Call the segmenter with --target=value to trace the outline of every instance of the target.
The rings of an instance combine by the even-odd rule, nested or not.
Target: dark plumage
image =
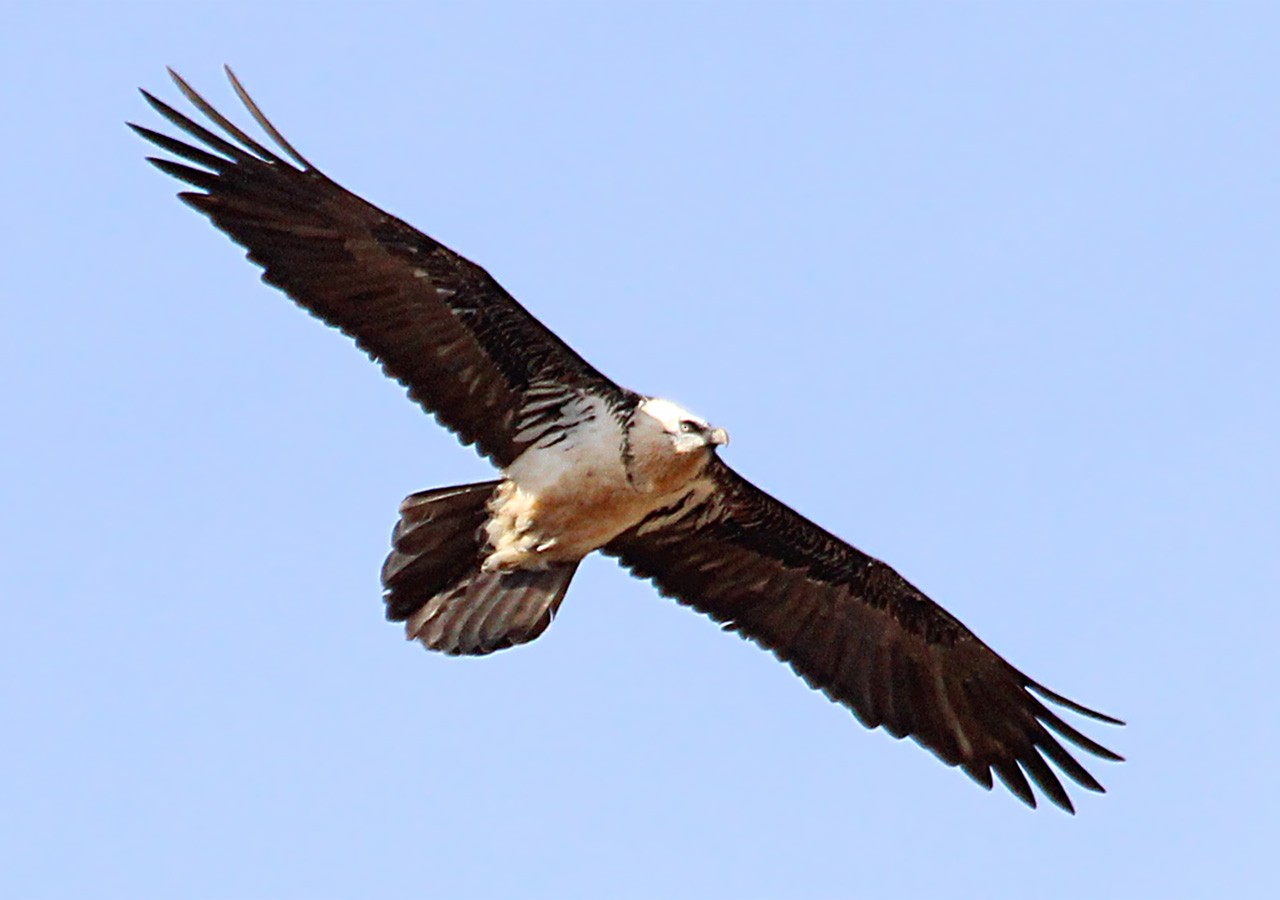
[[[134,125],[135,132],[186,162],[152,158],[155,166],[198,189],[179,195],[247,250],[268,281],[309,311],[349,335],[428,411],[504,470],[504,480],[417,493],[405,501],[383,572],[388,614],[429,647],[453,653],[485,653],[533,639],[551,622],[577,565],[577,557],[554,558],[553,542],[495,554],[495,543],[522,539],[521,525],[503,525],[504,505],[535,483],[521,465],[539,474],[617,432],[618,469],[627,473],[623,492],[639,484],[635,447],[646,399],[609,381],[521,307],[484,270],[403,222],[345,190],[312,166],[271,126],[231,74],[234,90],[283,156],[246,135],[174,75],[178,88],[225,136],[218,135],[144,92],[151,107],[204,148]],[[1120,722],[1055,694],[1014,668],[890,567],[843,542],[743,479],[715,455],[724,433],[688,418],[679,425],[697,444],[692,473],[597,546],[661,590],[775,653],[813,686],[852,710],[865,725],[914,739],[988,788],[994,772],[1022,801],[1037,803],[1028,778],[1057,805],[1072,811],[1071,800],[1050,763],[1085,789],[1103,790],[1061,741],[1108,760],[1121,759],[1062,720],[1045,701],[1102,722]],[[549,504],[545,491],[529,509]]]

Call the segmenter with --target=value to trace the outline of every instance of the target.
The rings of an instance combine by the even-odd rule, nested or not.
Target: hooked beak
[[[710,446],[721,446],[728,445],[730,440],[727,431],[723,428],[715,428],[710,431],[707,438]]]

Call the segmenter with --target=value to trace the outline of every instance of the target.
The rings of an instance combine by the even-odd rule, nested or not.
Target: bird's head
[[[683,454],[701,450],[710,450],[729,443],[729,436],[723,428],[712,427],[707,421],[671,401],[659,398],[647,398],[639,404],[638,412],[643,419],[641,426],[659,431],[670,440],[675,453]]]

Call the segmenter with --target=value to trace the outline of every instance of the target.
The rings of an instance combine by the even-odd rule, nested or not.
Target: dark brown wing
[[[959,766],[984,787],[992,787],[992,770],[1024,802],[1037,805],[1026,775],[1057,805],[1074,812],[1066,791],[1046,759],[1083,787],[1101,792],[1102,786],[1067,752],[1054,734],[1105,760],[1121,759],[1062,720],[1041,698],[1107,723],[1121,723],[1051,692],[1007,663],[959,622],[886,565],[842,541],[769,496],[716,459],[710,472],[718,488],[705,503],[682,515],[658,516],[619,537],[604,550],[666,593],[774,652],[814,687],[851,709],[867,727],[882,726],[898,739],[909,735],[950,765]]]
[[[263,280],[280,288],[305,309],[349,335],[393,377],[408,387],[410,396],[463,439],[504,467],[523,449],[515,438],[525,397],[531,387],[583,388],[621,399],[626,395],[523,309],[487,272],[439,243],[339,186],[300,156],[269,123],[228,68],[233,87],[259,125],[289,159],[282,158],[231,123],[171,71],[180,91],[223,135],[205,128],[144,91],[153,108],[207,150],[136,125],[130,126],[143,137],[190,164],[149,158],[163,171],[200,189],[179,195],[248,251],[248,259],[264,267]]]

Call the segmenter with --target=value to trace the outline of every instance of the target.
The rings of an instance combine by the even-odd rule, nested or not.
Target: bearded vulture
[[[387,618],[404,622],[409,638],[448,654],[479,655],[531,641],[548,627],[583,556],[600,549],[668,595],[770,650],[812,686],[851,710],[864,725],[916,741],[990,790],[993,772],[1021,801],[1037,805],[1029,780],[1060,808],[1075,810],[1050,762],[1089,791],[1104,790],[1058,739],[1110,761],[1122,759],[1066,722],[1045,701],[1102,722],[1123,724],[1053,692],[1015,668],[889,566],[844,542],[753,485],[719,458],[727,433],[670,401],[642,395],[613,383],[526,311],[484,269],[331,181],[286,142],[227,68],[236,95],[277,148],[273,150],[237,127],[170,70],[178,89],[214,128],[203,126],[143,90],[147,103],[195,143],[131,124],[139,135],[185,162],[149,157],[160,170],[198,189],[178,195],[240,245],[263,276],[307,311],[350,336],[429,413],[499,467],[499,479],[424,491],[403,500],[382,574]]]

